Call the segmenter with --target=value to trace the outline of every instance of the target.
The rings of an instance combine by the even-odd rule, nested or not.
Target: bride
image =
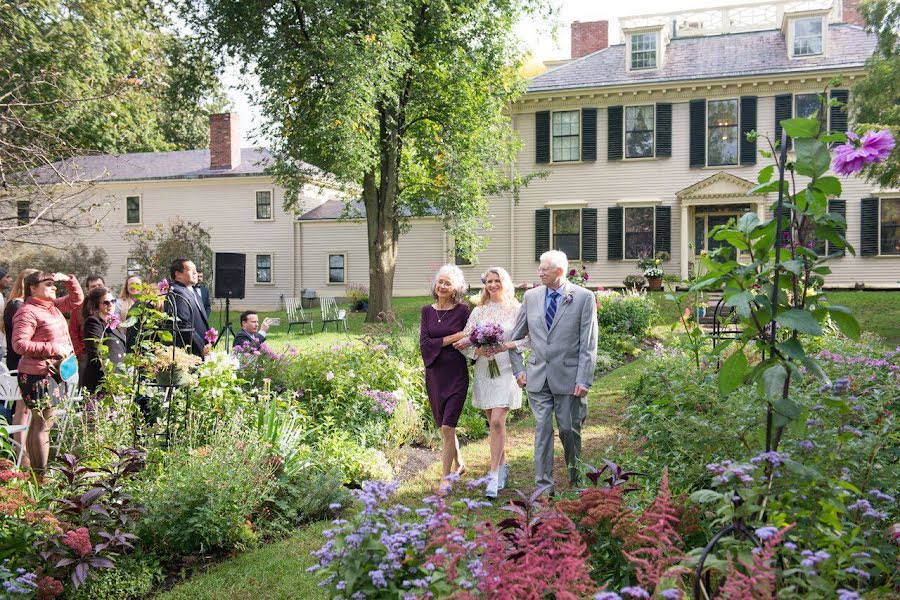
[[[486,491],[486,497],[496,498],[499,489],[503,489],[507,483],[508,469],[505,458],[506,419],[509,410],[520,408],[522,403],[522,391],[515,380],[507,350],[521,351],[529,347],[527,338],[516,342],[505,342],[498,348],[473,348],[469,335],[478,324],[490,322],[500,325],[504,330],[504,340],[511,334],[520,306],[514,295],[514,290],[510,276],[504,268],[490,268],[481,276],[484,287],[481,293],[478,306],[474,308],[463,331],[465,336],[453,345],[469,358],[475,358],[474,381],[472,396],[472,406],[485,410],[490,429],[489,440],[491,460]],[[501,371],[499,376],[490,378],[488,362],[492,357]]]

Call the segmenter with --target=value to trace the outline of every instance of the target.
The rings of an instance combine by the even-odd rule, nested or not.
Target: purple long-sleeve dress
[[[438,426],[456,427],[466,399],[469,379],[466,358],[451,345],[442,346],[443,337],[458,333],[464,329],[470,313],[468,307],[462,304],[458,304],[451,309],[438,311],[431,305],[422,306],[420,332],[420,347],[426,371],[426,387],[434,418]]]

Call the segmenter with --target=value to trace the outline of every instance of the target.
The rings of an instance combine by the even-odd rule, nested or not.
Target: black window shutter
[[[832,100],[838,100],[844,104],[841,106],[830,106],[830,131],[848,132],[848,116],[847,112],[849,97],[849,91],[836,89],[830,92]]]
[[[597,220],[598,218],[597,209],[591,208],[584,208],[581,212],[582,242],[581,247],[581,256],[583,261],[588,262],[597,262]]]
[[[658,103],[655,110],[656,116],[656,157],[671,157],[672,131],[672,105],[669,103]]]
[[[846,220],[846,200],[840,199],[832,199],[828,201],[828,208],[829,212],[838,214]],[[834,248],[831,252],[839,252],[840,255],[845,255],[846,251],[843,249]],[[842,227],[837,229],[841,236],[846,236],[846,228]]]
[[[782,129],[780,122],[783,120],[792,118],[793,112],[793,94],[779,95],[775,97],[775,141],[781,141]],[[792,140],[789,136],[787,139],[787,148],[790,149],[792,145]]]
[[[860,238],[860,256],[877,256],[879,251],[879,242],[878,238],[879,228],[879,200],[876,196],[861,199],[860,225],[861,223]]]
[[[671,207],[667,206],[657,206],[655,209],[655,253],[662,252],[671,253]]]
[[[740,164],[745,166],[750,165],[755,165],[757,161],[757,145],[756,140],[751,141],[747,139],[747,134],[757,129],[757,96],[745,96],[740,98]]]
[[[706,99],[690,100],[690,167],[695,168],[702,168],[706,166]]]
[[[623,219],[623,207],[608,207],[608,260],[623,260],[624,250],[623,230],[624,226]]]
[[[581,161],[595,161],[597,157],[597,108],[582,108],[581,133],[582,133],[581,144]]]
[[[535,211],[535,260],[539,261],[542,254],[550,249],[550,209],[539,209]]]
[[[611,106],[607,108],[608,124],[608,160],[621,160],[623,157],[623,106]]]
[[[535,151],[536,163],[550,163],[550,111],[540,111],[535,114],[535,137],[536,149]]]

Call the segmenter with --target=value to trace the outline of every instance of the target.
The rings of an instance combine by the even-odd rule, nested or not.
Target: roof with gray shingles
[[[347,219],[362,219],[366,218],[366,210],[364,204],[360,201],[355,201],[348,207],[344,200],[332,199],[301,215],[297,220],[304,221],[315,221]],[[428,216],[432,216],[436,217],[441,214],[438,210],[432,208],[426,210]],[[402,217],[408,217],[412,214],[407,208],[403,207],[400,212]]]
[[[608,87],[659,82],[673,82],[836,69],[862,66],[875,50],[876,38],[857,26],[845,24],[829,25],[826,56],[789,59],[783,33],[779,30],[771,30],[710,36],[672,39],[666,49],[662,69],[626,72],[625,45],[616,45],[575,60],[561,67],[533,78],[527,86],[527,93],[572,89]]]
[[[83,155],[54,165],[66,178],[81,181],[108,182],[193,179],[266,175],[266,169],[272,162],[272,157],[268,150],[263,148],[242,148],[240,165],[233,169],[210,169],[210,153],[208,149],[165,152],[147,152],[139,153]],[[39,183],[51,183],[58,181],[58,177],[52,169],[44,167],[36,171]],[[303,169],[313,174],[324,175],[318,168],[306,163],[301,163]]]

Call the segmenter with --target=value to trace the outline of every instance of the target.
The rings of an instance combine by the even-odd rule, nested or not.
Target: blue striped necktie
[[[559,296],[559,292],[554,291],[550,293],[550,301],[546,313],[546,322],[548,330],[550,329],[557,311],[557,300]]]

